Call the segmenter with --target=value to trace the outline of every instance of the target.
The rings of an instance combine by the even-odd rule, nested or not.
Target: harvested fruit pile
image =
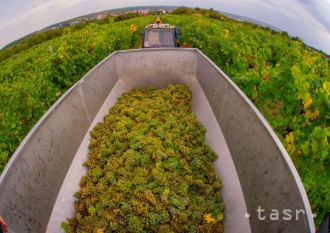
[[[68,221],[67,232],[205,232],[223,232],[223,206],[219,191],[221,187],[221,181],[217,178],[212,163],[218,157],[205,142],[205,129],[191,111],[191,93],[186,85],[170,85],[166,88],[159,90],[139,88],[122,95],[104,118],[104,123],[98,123],[91,133],[91,138],[88,159],[85,164],[88,168],[88,174],[82,178],[80,183],[81,189],[76,195],[78,199],[75,205],[77,212],[75,216]]]

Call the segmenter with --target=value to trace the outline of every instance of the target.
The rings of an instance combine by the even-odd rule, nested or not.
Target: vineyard
[[[309,198],[313,211],[317,213],[316,226],[320,223],[326,211],[330,209],[330,148],[328,142],[330,135],[330,64],[329,57],[304,45],[300,39],[291,39],[284,33],[279,33],[250,24],[231,20],[223,16],[201,12],[175,12],[183,15],[165,15],[161,19],[167,23],[181,26],[182,32],[181,42],[188,46],[198,48],[217,64],[244,92],[253,102],[271,125],[286,148],[300,175]],[[154,22],[154,16],[145,16],[117,22],[110,20],[103,24],[91,23],[77,30],[66,28],[63,34],[10,56],[0,62],[0,173],[19,144],[37,121],[60,96],[89,70],[113,51],[140,47],[141,31],[147,24]]]

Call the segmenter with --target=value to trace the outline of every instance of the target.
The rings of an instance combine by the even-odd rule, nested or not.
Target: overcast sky
[[[0,48],[13,41],[23,36],[32,32],[46,27],[54,23],[60,22],[71,18],[99,11],[130,6],[151,5],[183,5],[193,7],[211,8],[253,18],[274,26],[286,31],[292,35],[301,37],[305,43],[330,54],[330,0],[226,0],[196,0],[192,1],[184,0],[169,0],[165,1],[157,0],[122,0],[118,1],[102,0],[0,0]]]

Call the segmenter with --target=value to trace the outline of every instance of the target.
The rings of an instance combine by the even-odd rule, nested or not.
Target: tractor
[[[150,24],[146,26],[144,32],[143,30],[143,35],[142,48],[152,48],[173,47],[180,47],[179,39],[181,35],[181,31],[180,27],[171,25],[169,24],[164,24],[161,20],[159,16],[158,16],[154,24]]]

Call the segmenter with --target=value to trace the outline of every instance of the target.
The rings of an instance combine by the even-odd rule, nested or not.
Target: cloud
[[[316,19],[326,28],[327,32],[329,32],[330,34],[330,0],[299,0],[307,10],[309,10]]]
[[[320,49],[329,54],[330,54],[330,45],[329,41],[330,37],[330,33],[327,29],[327,25],[325,20],[322,21],[320,17],[316,16],[316,11],[305,5],[310,3],[300,3],[304,0],[294,0],[288,1],[284,0],[270,1],[241,0],[239,5],[228,4],[223,6],[225,11],[231,12],[259,20],[286,31],[295,36],[301,37],[305,43],[315,48]],[[324,8],[323,14],[326,15],[326,11],[330,16],[330,9]],[[318,4],[316,8],[321,9]]]
[[[3,15],[0,19],[0,21],[5,22],[5,23],[0,24],[0,48],[12,41],[30,33],[39,30],[52,24],[61,21],[74,17],[74,6],[85,0],[52,0],[46,1],[33,0],[35,1],[30,1],[28,6],[20,6],[16,4],[9,4],[8,8],[4,11],[8,14],[0,14]],[[10,8],[14,9],[18,8],[10,14],[6,12],[10,11]],[[7,16],[11,15],[11,17]]]
[[[234,1],[218,0],[167,0],[165,4],[163,0],[123,0],[119,1],[99,0],[0,0],[0,31],[0,48],[10,42],[34,31],[39,30],[52,24],[82,15],[94,12],[116,8],[140,5],[184,5],[194,7],[213,8],[217,10],[225,11],[253,18],[287,31],[292,35],[301,37],[307,44],[322,50],[330,54],[330,0],[266,0],[262,1],[250,0],[238,0]]]

